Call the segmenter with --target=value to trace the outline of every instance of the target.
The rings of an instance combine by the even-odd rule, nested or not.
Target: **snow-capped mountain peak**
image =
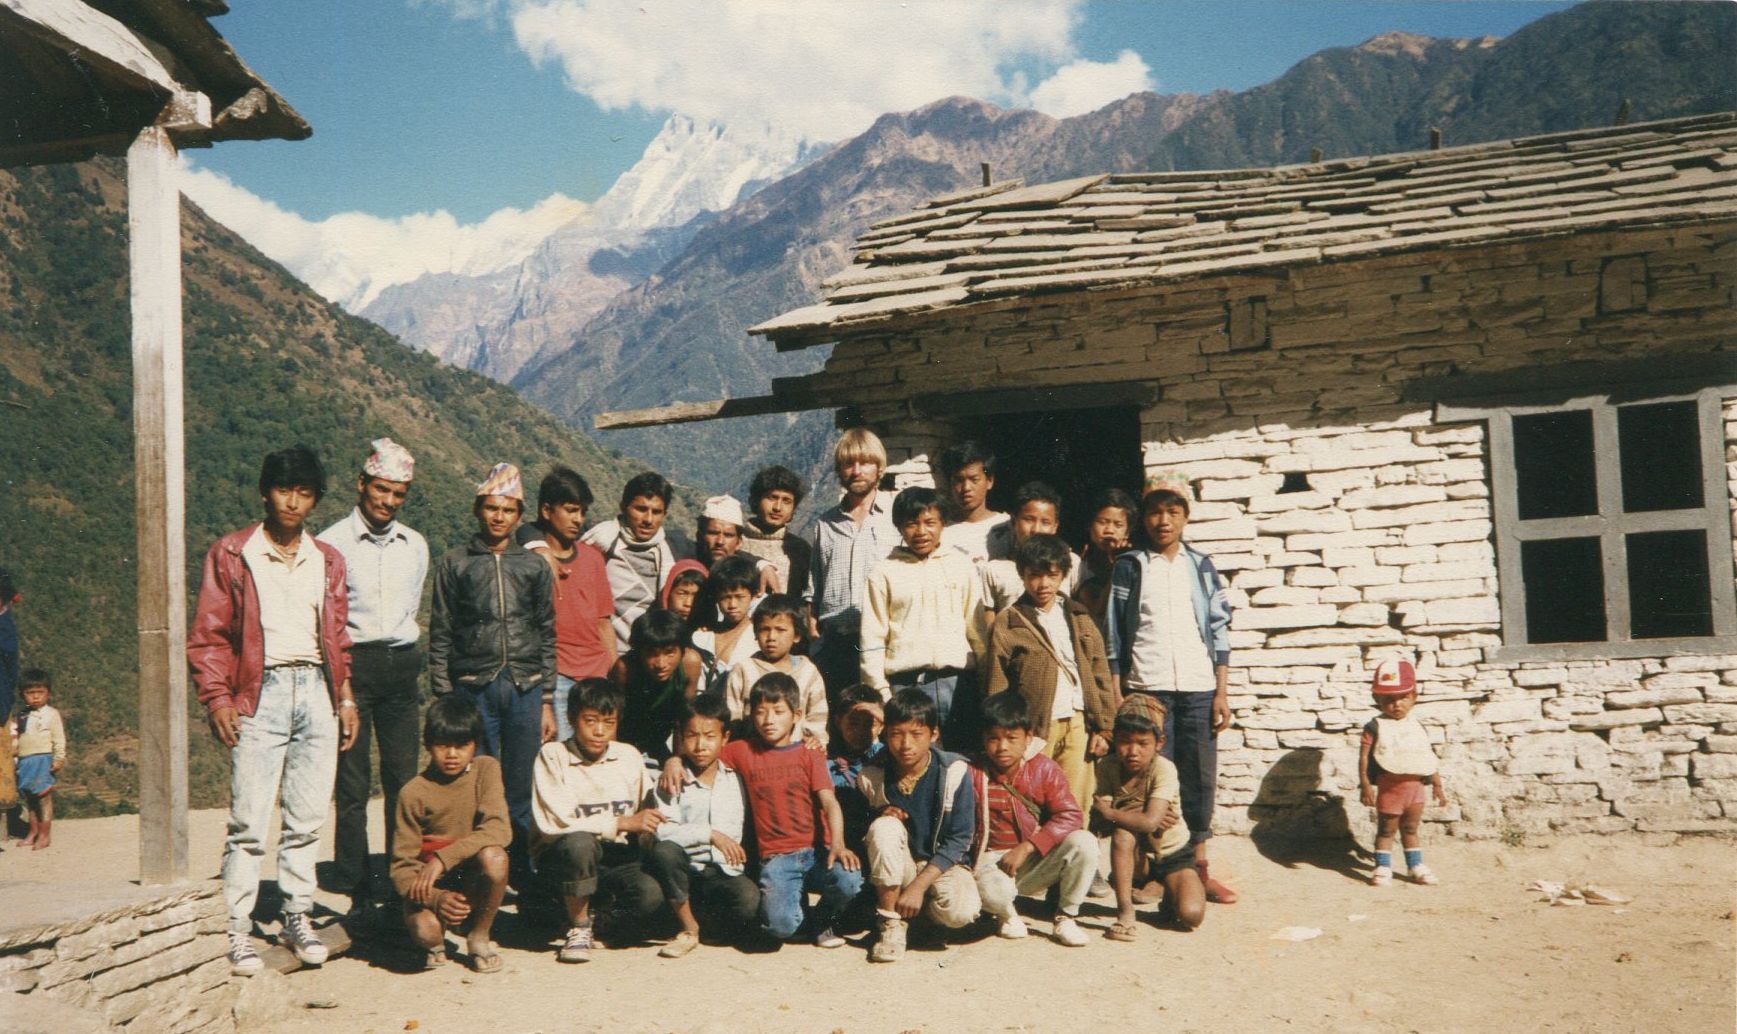
[[[622,174],[593,207],[594,226],[636,230],[682,225],[703,212],[725,210],[763,184],[796,170],[822,149],[802,137],[765,123],[725,126],[677,114],[671,116],[635,165]]]

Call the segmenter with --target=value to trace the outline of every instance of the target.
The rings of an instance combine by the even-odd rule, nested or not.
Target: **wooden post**
[[[130,290],[133,357],[139,660],[139,735],[140,881],[146,885],[182,881],[188,874],[188,761],[182,342],[182,290],[177,152],[165,129],[153,126],[142,130],[127,153]]]

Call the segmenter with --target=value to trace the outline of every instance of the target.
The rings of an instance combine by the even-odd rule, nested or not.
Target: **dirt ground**
[[[1347,849],[1294,858],[1267,857],[1247,838],[1216,840],[1215,858],[1242,894],[1234,906],[1210,906],[1203,929],[1189,934],[1146,926],[1132,945],[1099,939],[1110,910],[1090,901],[1085,919],[1095,936],[1087,948],[1066,949],[1039,935],[1017,943],[981,936],[938,949],[914,950],[897,966],[870,966],[863,943],[833,951],[793,945],[766,955],[705,946],[683,960],[661,960],[652,947],[603,950],[584,966],[557,964],[545,930],[504,915],[496,930],[506,964],[502,973],[479,977],[457,964],[420,974],[406,943],[388,933],[357,945],[357,953],[288,977],[297,1009],[273,1031],[527,1034],[534,1031],[678,1031],[1007,1032],[1064,1030],[1084,1023],[1104,1032],[1155,1026],[1176,1032],[1393,1031],[1729,1032],[1737,1028],[1737,845],[1721,838],[1575,837],[1521,846],[1439,839],[1425,845],[1442,885],[1369,887],[1363,863]],[[95,878],[98,867],[125,868],[135,852],[136,818],[57,822],[52,850],[0,852],[0,901],[13,881]],[[1551,907],[1526,886],[1534,879],[1593,882],[1634,898],[1626,907]],[[192,815],[193,872],[215,875],[222,840],[222,812]],[[1286,926],[1320,929],[1320,936],[1299,943],[1273,939]],[[1034,935],[1048,931],[1047,919],[1032,919]]]

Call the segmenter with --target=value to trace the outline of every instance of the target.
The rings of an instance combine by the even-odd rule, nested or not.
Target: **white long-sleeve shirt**
[[[865,591],[860,641],[862,681],[886,695],[890,692],[889,676],[924,669],[971,669],[986,656],[987,627],[980,596],[980,580],[976,568],[963,553],[940,548],[923,559],[901,546],[870,573]]]
[[[618,827],[618,820],[648,805],[656,783],[639,750],[631,745],[612,741],[600,759],[588,762],[568,740],[544,744],[535,761],[533,773],[533,821],[542,839],[549,840],[569,833],[588,832],[602,838],[626,844],[627,838]]]

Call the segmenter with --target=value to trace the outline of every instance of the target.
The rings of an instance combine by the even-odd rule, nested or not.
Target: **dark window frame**
[[[1493,651],[1492,661],[1515,661],[1622,658],[1737,652],[1737,582],[1733,579],[1732,504],[1724,464],[1725,439],[1722,400],[1732,392],[1724,387],[1636,397],[1631,386],[1609,392],[1552,400],[1547,404],[1441,405],[1437,417],[1444,421],[1482,420],[1487,426],[1487,458],[1497,559],[1502,645]],[[1691,400],[1696,405],[1703,489],[1700,508],[1627,513],[1623,509],[1617,417],[1622,406]],[[1712,629],[1711,636],[1636,639],[1632,637],[1626,535],[1660,531],[1701,531],[1706,537]],[[1519,517],[1514,454],[1513,417],[1568,410],[1591,410],[1593,423],[1594,468],[1597,476],[1597,512],[1593,515],[1523,520]],[[1531,643],[1528,636],[1527,590],[1521,571],[1521,543],[1531,541],[1595,536],[1601,540],[1606,636],[1605,642]]]

